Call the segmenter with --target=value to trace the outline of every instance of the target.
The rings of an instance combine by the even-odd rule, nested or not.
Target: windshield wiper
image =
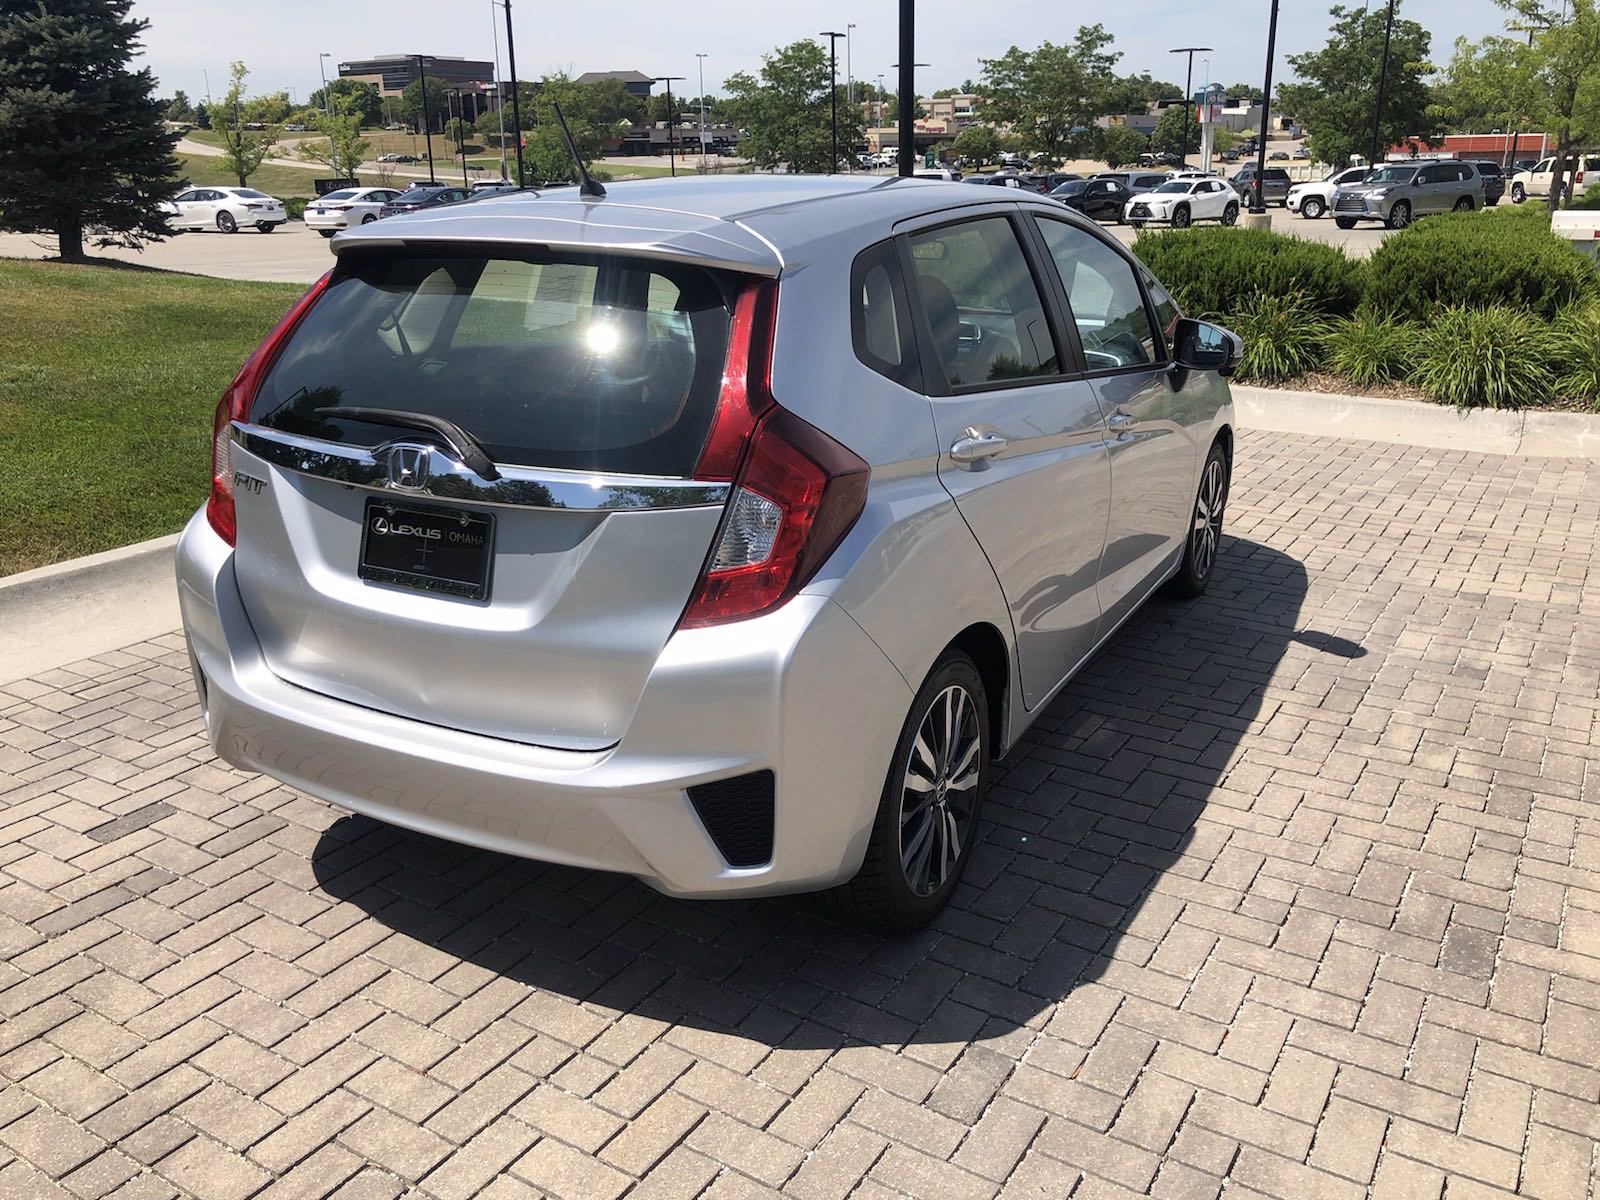
[[[500,479],[500,474],[492,460],[474,438],[458,425],[444,418],[427,414],[388,409],[357,406],[329,406],[314,410],[318,416],[338,418],[419,429],[435,434],[459,460],[482,478],[491,482]]]

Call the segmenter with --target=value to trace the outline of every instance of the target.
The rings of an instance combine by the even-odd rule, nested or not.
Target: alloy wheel
[[[1220,459],[1214,458],[1207,463],[1199,489],[1192,530],[1192,557],[1195,574],[1202,580],[1207,578],[1214,564],[1219,543],[1225,497],[1225,481],[1223,464]]]
[[[955,872],[973,830],[981,771],[981,740],[977,707],[966,688],[954,683],[942,690],[928,707],[913,742],[901,788],[898,849],[905,879],[914,895],[927,896],[939,891]]]
[[[1410,222],[1410,206],[1404,202],[1399,202],[1392,207],[1388,222],[1389,226],[1394,229],[1404,229]]]

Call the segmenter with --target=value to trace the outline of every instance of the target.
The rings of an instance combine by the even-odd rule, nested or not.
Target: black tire
[[[1351,217],[1335,216],[1335,225],[1342,230],[1349,230],[1355,228],[1357,224],[1356,219]]]
[[[1464,196],[1459,198],[1453,207],[1453,211],[1460,212],[1468,212],[1475,211],[1475,205],[1471,197]]]
[[[1514,204],[1521,204],[1525,202],[1527,198],[1526,191],[1524,185],[1520,183],[1513,183],[1510,190],[1511,198]]]
[[[1232,226],[1236,223],[1239,213],[1239,205],[1235,202],[1229,202],[1225,207],[1221,222],[1224,226]]]
[[[913,700],[891,760],[863,864],[855,877],[832,893],[839,910],[852,921],[884,931],[909,931],[927,924],[946,905],[970,859],[980,823],[982,801],[991,775],[989,709],[982,678],[972,660],[962,651],[951,649],[940,656]],[[949,820],[958,830],[956,855],[943,874],[942,881],[927,891],[907,876],[921,873],[905,864],[901,838],[908,818],[904,815],[908,796],[928,795],[922,805],[930,811],[925,823],[913,826],[913,839],[926,826],[928,839],[927,864],[931,869],[933,856]],[[963,693],[953,741],[959,756],[973,733],[977,739],[976,763],[970,768],[938,761],[950,748],[926,742],[917,750],[924,721],[942,722],[938,717],[952,690]],[[927,792],[908,788],[909,780],[958,766],[975,779],[969,790],[946,789],[943,772]],[[965,818],[958,813],[958,795],[965,803]],[[912,852],[913,864],[921,865],[921,858]],[[913,772],[913,755],[922,770]]]
[[[1172,226],[1176,229],[1188,228],[1191,223],[1191,214],[1188,207],[1180,205],[1174,211],[1172,217]]]
[[[256,225],[258,232],[265,234],[270,234],[276,229],[276,223],[262,222]]]
[[[334,236],[336,231],[332,230],[318,230],[319,234],[326,239],[330,239]]]
[[[1304,200],[1301,207],[1301,214],[1304,218],[1313,220],[1322,218],[1326,210],[1325,204],[1319,197],[1311,196]]]
[[[222,232],[226,234],[232,234],[237,232],[237,223],[230,213],[225,211],[218,214],[216,222],[217,228]]]
[[[1494,198],[1487,198],[1485,201],[1485,207],[1492,207],[1497,206],[1499,199],[1498,197]]]
[[[1288,201],[1286,195],[1279,203],[1280,207],[1286,210],[1288,209]]]
[[[1220,441],[1213,443],[1203,466],[1182,560],[1171,582],[1172,592],[1185,597],[1197,597],[1203,593],[1215,571],[1220,549],[1220,540],[1231,478],[1231,471],[1226,452]]]
[[[375,214],[368,213],[362,217],[361,224],[364,225],[373,222],[378,219]]]
[[[1412,216],[1410,204],[1404,200],[1396,202],[1392,205],[1386,221],[1387,227],[1392,230],[1400,230],[1408,227],[1411,223]]]

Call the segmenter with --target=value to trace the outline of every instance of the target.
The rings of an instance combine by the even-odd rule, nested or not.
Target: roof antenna
[[[578,151],[573,138],[561,112],[558,102],[552,101],[552,106],[580,181],[579,188],[580,197],[603,198],[607,195],[604,187],[592,178]]]

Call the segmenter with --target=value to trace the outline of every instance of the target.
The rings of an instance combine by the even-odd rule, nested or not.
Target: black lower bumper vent
[[[699,817],[723,858],[731,867],[753,867],[770,863],[773,851],[775,776],[769,769],[689,787],[688,795]]]

